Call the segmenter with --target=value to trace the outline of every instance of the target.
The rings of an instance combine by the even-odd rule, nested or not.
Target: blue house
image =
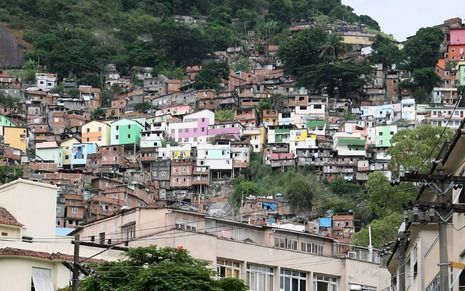
[[[78,143],[72,145],[71,165],[74,166],[85,166],[85,165],[87,161],[87,156],[88,154],[92,154],[97,152],[97,145],[94,143]]]

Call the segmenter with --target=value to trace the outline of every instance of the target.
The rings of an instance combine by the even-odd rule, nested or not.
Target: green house
[[[135,145],[139,146],[140,144],[141,131],[145,129],[141,120],[122,119],[111,123],[111,145]]]

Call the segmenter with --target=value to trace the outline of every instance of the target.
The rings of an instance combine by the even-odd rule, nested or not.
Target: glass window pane
[[[286,291],[290,291],[290,287],[291,281],[289,277],[286,277],[285,279],[285,283],[284,290]]]
[[[300,281],[296,278],[292,278],[292,289],[290,290],[294,291],[298,291],[298,285],[299,287],[298,281]]]

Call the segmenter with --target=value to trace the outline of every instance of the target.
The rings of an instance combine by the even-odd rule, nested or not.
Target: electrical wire
[[[443,130],[440,135],[435,144],[432,148],[430,152],[427,157],[428,158],[425,158],[421,164],[417,169],[417,171],[420,171],[427,161],[430,160],[434,152],[441,141],[446,131],[453,116],[461,101],[463,96],[460,96],[459,100],[458,101],[455,105],[453,110],[449,117]]]

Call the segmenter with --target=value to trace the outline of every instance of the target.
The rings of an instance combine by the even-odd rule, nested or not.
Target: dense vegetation
[[[7,23],[10,27],[25,30],[24,39],[34,46],[27,56],[45,66],[49,71],[58,72],[61,78],[74,73],[81,81],[95,85],[101,84],[104,65],[111,62],[117,65],[118,70],[128,74],[133,67],[147,66],[155,68],[155,72],[163,72],[168,74],[179,67],[197,63],[212,51],[224,49],[247,37],[247,31],[254,30],[256,36],[262,38],[287,37],[286,31],[291,19],[313,17],[322,24],[341,19],[351,22],[362,22],[374,29],[379,29],[378,24],[368,16],[356,16],[350,7],[341,4],[341,0],[291,0],[287,1],[265,0],[220,1],[216,0],[177,1],[155,0],[140,1],[132,0],[6,0],[0,2],[0,21]],[[208,22],[199,24],[186,24],[173,21],[175,15],[205,16]],[[237,65],[241,67],[248,65],[239,59]]]
[[[250,165],[234,182],[234,192],[231,198],[231,203],[239,207],[243,198],[251,195],[258,196],[276,196],[278,193],[287,199],[292,209],[306,216],[317,217],[325,214],[329,210],[341,213],[353,212],[363,227],[371,225],[373,236],[373,245],[381,248],[384,242],[395,239],[397,232],[396,227],[401,223],[404,205],[415,197],[416,189],[413,184],[404,182],[393,185],[382,172],[375,172],[370,174],[366,183],[362,185],[350,181],[346,181],[341,177],[331,182],[324,179],[310,166],[296,169],[292,168],[285,171],[274,170],[263,164],[259,156],[253,155]],[[431,162],[439,152],[443,141],[451,141],[453,131],[425,125],[418,128],[399,131],[392,139],[393,144],[388,153],[393,156],[390,166],[395,175],[401,170],[416,171],[427,171],[431,166]],[[354,243],[367,246],[368,242],[368,231],[366,227],[354,235]]]
[[[247,290],[245,283],[238,279],[226,279],[214,280],[215,272],[209,267],[207,262],[192,258],[186,250],[181,248],[157,248],[153,246],[130,249],[125,253],[126,259],[115,262],[107,262],[97,265],[91,267],[92,271],[92,275],[81,281],[79,290],[88,291],[121,290],[181,290],[204,291],[243,291]]]

